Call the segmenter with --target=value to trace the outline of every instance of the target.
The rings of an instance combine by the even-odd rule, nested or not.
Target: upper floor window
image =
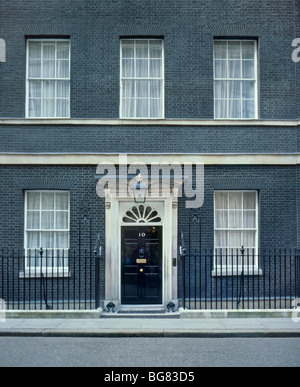
[[[214,107],[216,119],[257,119],[257,113],[257,42],[253,40],[215,40],[214,45]]]
[[[27,63],[26,116],[29,118],[68,118],[70,115],[70,44],[69,40],[56,40],[49,39],[45,40],[27,40]]]
[[[121,42],[121,93],[120,114],[121,118],[163,118],[164,114],[164,91],[163,48],[163,41],[160,39],[123,39]]]

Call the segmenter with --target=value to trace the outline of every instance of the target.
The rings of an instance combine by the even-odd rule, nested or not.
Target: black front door
[[[121,272],[121,287],[122,291],[121,300],[122,304],[162,304],[162,226],[123,226],[121,229],[121,263],[122,267]]]

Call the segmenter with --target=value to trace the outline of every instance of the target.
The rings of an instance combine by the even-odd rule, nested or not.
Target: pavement
[[[271,313],[257,316],[249,314],[246,318],[243,314],[239,315],[223,314],[219,316],[212,314],[201,314],[195,315],[180,313],[171,316],[165,315],[161,318],[157,316],[141,316],[137,315],[127,316],[92,314],[85,313],[81,315],[70,313],[66,316],[50,313],[46,316],[38,314],[29,315],[12,313],[7,318],[0,320],[0,336],[29,336],[52,337],[212,337],[300,337],[300,319],[296,314],[296,318],[288,317],[284,315],[274,317]]]

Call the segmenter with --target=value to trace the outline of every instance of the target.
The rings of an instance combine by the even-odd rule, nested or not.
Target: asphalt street
[[[47,337],[0,337],[0,367],[128,367],[178,367],[182,368],[187,367],[300,367],[300,338],[153,338],[101,338],[93,337],[89,338]]]

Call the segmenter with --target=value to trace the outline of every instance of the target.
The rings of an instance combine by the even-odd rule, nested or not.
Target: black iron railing
[[[181,255],[180,264],[181,271],[179,277],[180,302],[185,309],[290,309],[293,305],[293,301],[300,297],[300,250],[285,249],[279,250],[262,250],[256,251],[243,249],[228,252],[209,250],[204,251],[200,254],[188,255]]]
[[[189,255],[185,253],[180,257],[178,271],[178,288],[179,302],[185,309],[290,309],[294,304],[294,300],[300,298],[300,250],[295,249],[275,250],[262,250],[256,251],[240,249],[230,252],[206,250],[198,254]],[[44,309],[63,310],[77,309],[88,310],[97,309],[100,305],[100,254],[93,251],[87,250],[80,252],[72,250],[58,252],[46,250],[37,250],[33,252],[16,251],[4,249],[0,253],[0,299],[4,300],[7,309],[16,310],[40,310]]]
[[[97,309],[100,304],[100,260],[99,256],[96,252],[86,251],[79,252],[74,250],[58,251],[50,250],[12,251],[5,249],[0,252],[0,299],[4,300],[7,309],[24,310],[39,310],[46,309],[61,310],[80,309],[88,310]]]

